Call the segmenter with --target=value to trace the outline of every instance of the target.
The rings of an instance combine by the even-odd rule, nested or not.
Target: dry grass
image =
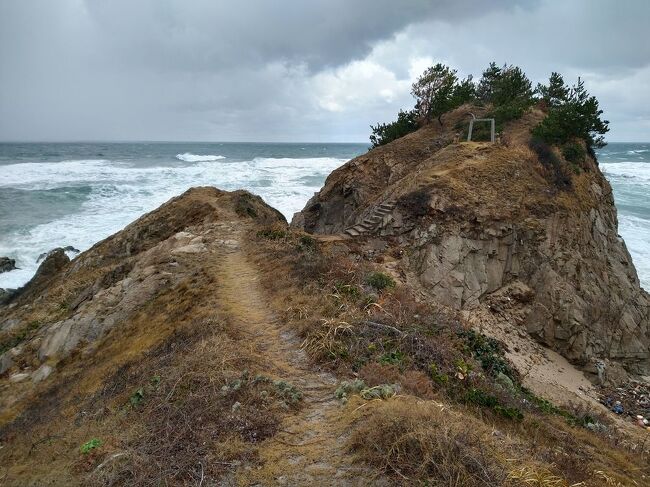
[[[526,398],[523,392],[509,391],[496,381],[494,369],[507,365],[497,351],[485,369],[471,348],[478,343],[459,333],[466,329],[455,314],[416,301],[407,286],[399,286],[367,303],[363,277],[374,267],[357,253],[353,242],[344,251],[342,243],[322,243],[309,254],[299,251],[293,243],[299,236],[288,231],[282,241],[255,239],[257,262],[263,272],[265,284],[278,305],[286,310],[285,321],[302,335],[305,347],[314,360],[345,377],[359,376],[369,387],[397,383],[402,393],[430,400],[401,404],[401,399],[380,404],[375,400],[360,409],[373,412],[356,419],[352,445],[360,460],[393,475],[407,484],[422,483],[426,485],[526,485],[603,486],[601,472],[622,485],[641,485],[650,473],[643,456],[636,456],[612,427],[603,435],[583,428],[583,418],[592,417],[606,424],[591,412],[563,408],[549,409]],[[493,444],[505,438],[514,447],[503,451],[503,456],[493,456]],[[456,413],[440,412],[437,403],[451,404]],[[516,388],[519,376],[511,371]],[[316,267],[305,262],[319,262]]]
[[[416,401],[396,398],[382,403],[373,408],[359,420],[352,434],[349,445],[358,458],[389,474],[395,475],[408,483],[423,483],[427,485],[456,487],[491,486],[505,485],[507,477],[507,464],[497,456],[500,449],[495,443],[485,425],[471,418],[460,416],[433,402]]]

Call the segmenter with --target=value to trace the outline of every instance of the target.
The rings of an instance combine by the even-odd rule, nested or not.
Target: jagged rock
[[[0,305],[2,305],[7,304],[16,293],[16,289],[4,289],[0,288]]]
[[[11,355],[9,351],[8,351],[0,355],[0,375],[2,375],[3,374],[13,366],[13,360]]]
[[[42,364],[32,375],[32,380],[36,383],[40,382],[46,379],[50,376],[53,371],[52,367],[46,364]]]
[[[446,129],[432,124],[350,161],[330,174],[324,186],[294,218],[294,225],[312,233],[341,234],[347,229],[358,229],[377,208],[394,201],[396,206],[382,218],[372,232],[350,231],[351,238],[383,237],[393,244],[386,252],[407,249],[398,265],[406,280],[433,300],[456,309],[477,312],[486,307],[507,321],[523,325],[534,339],[558,351],[575,364],[586,367],[595,357],[620,362],[629,372],[650,374],[650,297],[641,287],[627,248],[617,232],[617,217],[611,188],[593,159],[588,158],[580,174],[566,174],[570,187],[559,187],[544,164],[527,148],[531,128],[544,114],[533,110],[520,121],[507,127],[504,137],[510,144],[451,143],[453,128],[467,115],[467,107],[447,114]],[[490,298],[499,293],[504,303]]]
[[[7,257],[0,257],[0,273],[2,273],[10,271],[16,269],[15,262],[15,260]]]
[[[62,248],[58,248],[49,252],[46,257],[37,270],[33,278],[25,285],[24,290],[38,288],[44,285],[52,278],[57,275],[62,268],[71,261]]]
[[[36,261],[38,263],[40,262],[54,252],[58,250],[62,250],[65,252],[69,252],[77,254],[81,252],[73,246],[66,246],[64,247],[59,247],[52,250],[48,252],[41,253],[38,257]]]

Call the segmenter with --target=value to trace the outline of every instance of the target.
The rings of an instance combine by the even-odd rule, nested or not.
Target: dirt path
[[[349,486],[376,483],[362,467],[352,464],[350,456],[345,450],[346,431],[340,417],[341,407],[333,396],[338,381],[330,374],[316,371],[303,350],[297,337],[288,330],[283,330],[278,318],[269,307],[264,291],[259,282],[259,272],[247,258],[241,244],[243,240],[243,229],[235,229],[234,225],[230,228],[231,234],[219,242],[219,301],[225,306],[235,325],[241,327],[249,334],[251,351],[259,356],[268,366],[266,373],[290,382],[303,392],[303,406],[298,412],[287,417],[275,436],[261,444],[260,455],[265,465],[259,470],[241,470],[237,476],[237,485],[332,485]]]

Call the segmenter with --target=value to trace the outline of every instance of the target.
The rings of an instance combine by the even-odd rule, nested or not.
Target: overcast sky
[[[571,83],[582,75],[589,91],[597,96],[611,124],[610,141],[650,141],[650,0],[131,0],[0,0],[0,140],[171,140],[238,141],[368,141],[369,124],[393,119],[400,108],[411,108],[410,84],[430,63],[445,62],[464,74],[479,76],[490,61],[520,65],[535,82],[545,80],[552,70],[561,72]]]

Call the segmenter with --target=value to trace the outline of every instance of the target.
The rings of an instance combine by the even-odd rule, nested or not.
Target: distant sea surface
[[[290,219],[322,185],[330,172],[352,158],[367,151],[368,144],[289,144],[231,143],[1,143],[0,148],[0,255],[16,259],[19,270],[0,274],[0,288],[16,288],[27,282],[35,272],[39,255],[57,247],[72,246],[83,251],[104,238],[120,230],[133,220],[193,186],[208,185],[230,190],[243,188],[258,194]],[[599,152],[600,166],[613,186],[619,215],[619,232],[625,239],[645,288],[650,290],[650,144],[630,144],[612,143]]]

